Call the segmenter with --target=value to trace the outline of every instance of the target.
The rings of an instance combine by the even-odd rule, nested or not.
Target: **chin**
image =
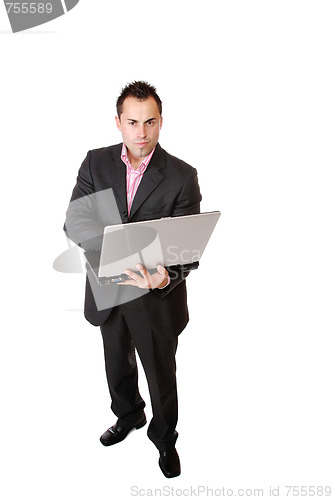
[[[151,151],[153,149],[147,148],[139,148],[138,151],[138,156],[143,157],[147,156]]]

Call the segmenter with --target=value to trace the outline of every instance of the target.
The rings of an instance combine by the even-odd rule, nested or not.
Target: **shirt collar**
[[[129,160],[127,152],[127,148],[123,142],[121,154],[121,159],[125,164],[128,170],[132,171],[139,174],[143,174],[147,167],[152,157],[155,150],[156,146],[154,148],[143,160],[138,169],[134,169],[131,164]]]

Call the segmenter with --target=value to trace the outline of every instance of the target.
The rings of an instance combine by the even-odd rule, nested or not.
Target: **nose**
[[[146,136],[146,132],[145,125],[143,124],[141,125],[139,125],[138,130],[138,137],[141,138],[145,138]]]

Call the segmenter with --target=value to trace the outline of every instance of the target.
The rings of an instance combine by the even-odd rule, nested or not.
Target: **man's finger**
[[[140,272],[144,278],[148,278],[150,275],[146,268],[144,268],[141,264],[137,264],[139,265],[136,265],[136,267]]]
[[[140,279],[140,275],[139,277],[138,274],[132,271],[127,269],[127,270],[124,271],[124,274],[128,275],[131,280],[138,281]]]
[[[117,282],[117,285],[126,285],[137,286],[137,284],[138,283],[134,282],[134,280],[126,280],[122,282]]]
[[[166,275],[165,276],[167,275],[167,271],[162,265],[158,265],[157,268],[158,273],[162,275]]]
[[[148,272],[146,268],[145,268],[140,264],[139,264],[135,267],[139,270],[143,277],[145,281],[146,285],[147,288],[151,288],[151,276],[149,272]]]

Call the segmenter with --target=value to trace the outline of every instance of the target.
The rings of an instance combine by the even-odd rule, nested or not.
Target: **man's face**
[[[124,143],[128,150],[128,156],[133,168],[138,168],[144,157],[150,153],[156,145],[158,141],[163,119],[160,115],[157,103],[153,97],[149,97],[146,101],[139,101],[135,98],[131,97],[127,97],[123,104],[123,111],[120,117],[116,116],[116,120],[117,128],[121,131]]]

